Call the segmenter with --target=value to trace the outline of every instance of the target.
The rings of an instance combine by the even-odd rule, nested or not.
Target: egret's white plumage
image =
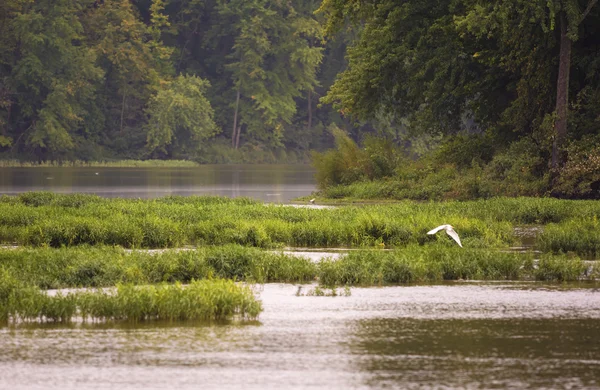
[[[314,204],[314,203],[316,199],[314,198],[308,201],[312,204]]]
[[[435,228],[426,233],[430,235],[435,234],[441,230],[445,230],[447,234],[457,242],[460,247],[462,247],[462,245],[459,236],[456,232],[451,225],[445,224],[447,225],[442,225]]]

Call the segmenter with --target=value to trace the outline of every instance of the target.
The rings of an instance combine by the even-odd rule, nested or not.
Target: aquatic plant
[[[7,250],[0,250],[0,267],[10,272],[13,277],[27,284],[36,286],[43,289],[73,287],[106,287],[121,283],[148,284],[165,282],[172,283],[177,282],[188,283],[194,280],[216,277],[262,283],[267,282],[303,282],[313,280],[316,274],[316,264],[305,258],[269,252],[237,245],[227,245],[222,247],[210,247],[191,250],[170,250],[159,253],[140,251],[127,252],[117,247],[92,247],[86,246],[55,248],[19,248]]]
[[[230,280],[213,279],[193,282],[186,286],[179,283],[170,285],[166,284],[138,286],[130,284],[118,284],[115,290],[89,290],[49,295],[32,286],[21,286],[11,289],[8,295],[0,301],[0,320],[27,321],[68,322],[78,318],[95,321],[128,321],[133,322],[153,320],[217,320],[237,318],[246,319],[255,319],[262,310],[262,303],[255,298],[251,287],[237,284]],[[0,291],[7,290],[3,284],[4,280],[0,280]]]
[[[538,245],[541,250],[547,252],[572,252],[593,257],[600,255],[600,222],[596,216],[589,218],[570,219],[557,224],[550,224],[544,227],[543,231],[540,235],[538,241]]]
[[[537,264],[537,267],[534,267],[533,273],[536,280],[545,281],[557,281],[561,282],[566,281],[572,281],[582,279],[582,277],[587,270],[588,266],[585,265],[580,258],[573,256],[569,256],[543,255]]]
[[[351,252],[346,256],[338,260],[325,260],[320,263],[318,276],[321,284],[333,286],[338,285],[378,285],[431,282],[446,280],[514,280],[530,278],[529,274],[521,271],[524,262],[533,255],[527,254],[501,252],[482,249],[472,249],[450,248],[440,245],[428,247],[422,247],[413,245],[401,250],[387,251],[370,250]]]

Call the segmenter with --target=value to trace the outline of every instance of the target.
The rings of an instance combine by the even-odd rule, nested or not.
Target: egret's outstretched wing
[[[450,225],[442,225],[433,229],[426,233],[430,235],[432,234],[436,234],[439,231],[443,229],[445,229]]]
[[[451,228],[447,229],[446,228],[446,233],[456,241],[461,248],[462,246],[459,236],[456,231],[455,231]]]

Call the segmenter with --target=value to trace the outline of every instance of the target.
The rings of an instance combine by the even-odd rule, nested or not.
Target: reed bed
[[[557,252],[574,251],[582,255],[598,251],[590,244],[583,245],[575,243],[583,230],[574,221],[595,221],[600,213],[600,202],[529,198],[503,198],[465,202],[401,202],[396,204],[349,206],[330,209],[314,209],[267,205],[247,198],[201,197],[187,197],[173,196],[150,200],[130,199],[105,199],[94,195],[72,194],[66,195],[47,192],[28,192],[17,196],[0,196],[0,242],[6,244],[55,247],[85,245],[116,245],[128,248],[173,248],[185,245],[217,245],[236,244],[261,248],[300,247],[376,247],[399,248],[414,244],[427,245],[449,240],[443,235],[430,236],[425,233],[439,224],[450,223],[458,231],[465,246],[473,248],[503,248],[518,243],[513,233],[515,225],[550,225],[548,231],[558,237],[550,244],[550,233],[546,234],[545,248]]]
[[[488,250],[435,247],[427,248],[412,246],[402,250],[392,251],[365,251],[351,252],[346,256],[338,260],[325,260],[319,264],[319,281],[325,285],[360,285],[365,286],[448,281],[453,280],[521,280],[572,281],[591,278],[587,273],[588,268],[579,257],[543,255],[541,259],[534,262],[532,253],[497,252]]]
[[[546,225],[543,231],[540,235],[538,241],[538,245],[541,250],[554,253],[565,252],[572,252],[593,258],[597,258],[600,254],[600,223],[597,217],[592,218],[572,219],[559,223]]]
[[[598,269],[590,274],[584,262],[576,256],[545,254],[535,261],[532,253],[521,253],[473,248],[460,248],[440,243],[427,246],[413,245],[394,250],[362,250],[352,251],[337,260],[325,259],[315,264],[306,258],[236,245],[180,251],[169,250],[159,253],[140,251],[127,252],[119,248],[104,247],[42,248],[22,248],[11,250],[0,250],[0,268],[22,283],[44,289],[76,287],[105,287],[123,284],[189,283],[193,280],[220,278],[255,283],[279,282],[304,283],[317,279],[323,286],[354,285],[390,285],[451,280],[533,280],[566,281],[584,279],[597,279]]]
[[[313,280],[316,275],[316,265],[308,259],[236,245],[228,245],[221,247],[209,247],[190,250],[169,250],[159,253],[150,253],[146,251],[135,251],[129,252],[117,247],[93,247],[87,246],[54,248],[22,248],[0,250],[0,269],[6,269],[17,279],[29,285],[44,289],[53,289],[73,287],[104,287],[113,286],[119,283],[145,284],[185,282],[216,277],[256,283],[275,282],[305,282]]]
[[[441,223],[450,223],[456,226],[466,244],[478,247],[504,247],[514,242],[511,222],[499,221],[493,224],[465,215],[463,210],[453,211],[425,205],[409,204],[389,206],[347,207],[336,209],[306,209],[263,204],[247,199],[230,199],[215,197],[169,197],[153,200],[106,199],[85,195],[62,195],[39,192],[22,194],[16,197],[0,197],[0,242],[24,245],[57,247],[90,244],[118,245],[129,248],[171,248],[186,245],[222,245],[231,243],[264,248],[274,248],[286,246],[317,247],[366,247],[373,246],[400,247],[413,243],[425,244],[437,241],[439,237],[425,235],[428,230]]]
[[[181,283],[138,286],[127,284],[119,284],[114,290],[88,290],[56,294],[51,296],[32,286],[20,285],[4,272],[0,277],[0,321],[27,322],[31,321],[67,323],[77,319],[85,321],[123,321],[134,322],[154,320],[221,320],[237,318],[244,320],[256,318],[262,310],[262,303],[255,298],[251,287],[237,284],[231,280],[218,279],[195,281],[184,287]]]

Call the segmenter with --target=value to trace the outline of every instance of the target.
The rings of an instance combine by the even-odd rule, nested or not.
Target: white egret
[[[436,234],[436,233],[441,230],[445,230],[447,234],[457,242],[460,247],[462,247],[462,245],[459,236],[452,226],[448,224],[447,224],[436,227],[428,232],[426,233],[430,235]]]
[[[314,203],[316,199],[314,198],[308,201],[312,204],[314,204]]]

